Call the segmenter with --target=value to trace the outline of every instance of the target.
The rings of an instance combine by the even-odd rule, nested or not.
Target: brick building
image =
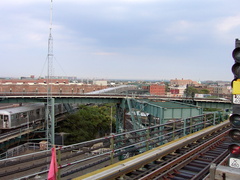
[[[213,93],[212,94],[216,96],[219,96],[224,97],[224,95],[230,95],[232,93],[232,89],[231,86],[215,86],[211,87],[213,88]]]
[[[47,87],[47,79],[1,79],[0,82],[0,92],[3,93],[46,93],[48,88]],[[50,82],[52,93],[65,93],[78,94],[90,92],[99,90],[107,88],[107,86],[99,85],[93,85],[78,83],[69,83],[69,79],[51,79]]]
[[[151,84],[149,90],[150,94],[153,95],[165,95],[165,85],[163,84]]]
[[[48,81],[48,79],[0,79],[0,85],[5,84],[19,84],[17,85],[26,84],[30,85],[35,84],[46,84]],[[50,79],[49,82],[53,84],[69,84],[69,80],[67,79]]]
[[[179,89],[175,88],[176,89],[170,89],[170,93],[173,95],[178,95],[180,93]]]
[[[193,81],[189,79],[186,80],[182,79],[173,79],[175,80],[170,80],[170,84],[168,85],[173,86],[180,86],[195,85],[199,85],[199,83],[195,81]]]
[[[169,87],[170,89],[170,96],[175,97],[183,97],[184,96],[184,92],[186,88],[185,86],[180,86],[176,87]]]

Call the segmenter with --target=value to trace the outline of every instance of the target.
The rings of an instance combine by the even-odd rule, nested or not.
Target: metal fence
[[[221,113],[214,112],[184,119],[177,119],[169,120],[167,123],[159,125],[144,128],[119,134],[113,134],[109,136],[89,141],[61,147],[57,147],[58,151],[61,151],[61,154],[68,152],[66,155],[62,156],[61,160],[68,159],[77,156],[81,155],[85,155],[85,158],[76,160],[73,160],[73,162],[66,164],[61,164],[61,168],[70,167],[76,164],[85,162],[84,166],[79,165],[77,169],[72,170],[63,170],[61,175],[62,177],[67,176],[72,173],[85,169],[94,165],[99,164],[105,161],[110,161],[111,165],[113,162],[113,158],[117,157],[121,160],[154,148],[160,145],[167,143],[171,141],[185,136],[203,129],[207,127],[216,125],[226,120]],[[1,157],[7,158],[7,162],[16,163],[21,163],[35,159],[51,156],[50,150],[44,150],[44,147],[41,151],[40,143],[27,143],[25,144],[9,150]],[[47,170],[24,176],[27,178],[42,174],[47,173]],[[0,166],[6,165],[6,162],[3,158],[0,162]],[[33,151],[34,153],[23,155],[25,151]],[[88,164],[88,160],[94,160],[95,157],[96,159],[95,161]],[[102,159],[98,160],[100,156]]]

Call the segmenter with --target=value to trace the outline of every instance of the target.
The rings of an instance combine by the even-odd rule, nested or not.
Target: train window
[[[6,115],[4,115],[4,121],[8,121],[8,116]]]
[[[27,117],[27,113],[25,112],[20,114],[20,118],[26,118]]]
[[[24,112],[23,114],[23,118],[26,118],[27,116],[27,112]]]
[[[36,112],[37,115],[40,115],[40,109],[37,109]]]

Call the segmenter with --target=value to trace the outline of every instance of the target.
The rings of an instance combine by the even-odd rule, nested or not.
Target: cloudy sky
[[[239,0],[131,0],[53,0],[53,16],[52,20],[53,52],[54,56],[53,61],[52,74],[58,76],[76,76],[80,78],[119,79],[140,79],[147,80],[152,79],[156,80],[182,78],[196,80],[224,80],[231,81],[233,77],[231,70],[233,62],[231,54],[234,47],[236,38],[240,38],[240,19]],[[48,42],[50,23],[50,16],[51,0],[0,0],[0,57],[1,66],[0,77],[15,77],[35,75],[37,77],[47,75],[47,66]]]

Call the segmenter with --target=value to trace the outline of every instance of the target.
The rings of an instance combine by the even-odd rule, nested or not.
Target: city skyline
[[[117,79],[139,79],[146,80],[169,79],[191,79],[197,81],[214,80],[231,81],[233,77],[231,70],[234,61],[231,56],[236,38],[240,37],[238,31],[240,27],[240,14],[237,6],[240,2],[234,1],[196,1],[192,2],[186,0],[182,1],[150,0],[81,0],[53,1],[53,30],[52,28],[54,61],[53,75],[60,76],[76,76],[80,78]],[[40,1],[21,0],[23,1],[12,0],[0,2],[1,15],[2,15],[0,32],[1,62],[4,66],[1,70],[0,77],[41,76],[46,76],[46,65],[50,19],[50,0]]]

